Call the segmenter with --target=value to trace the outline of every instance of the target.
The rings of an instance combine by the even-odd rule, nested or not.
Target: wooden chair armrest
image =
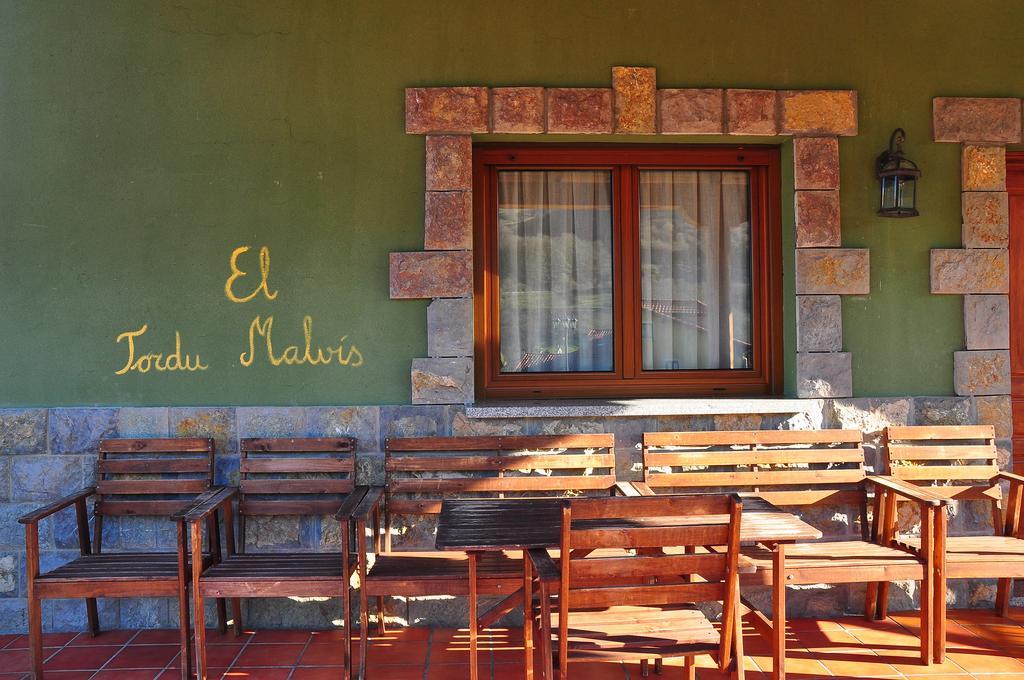
[[[652,488],[645,482],[629,482],[639,494],[641,496],[655,496],[656,494]]]
[[[541,548],[534,548],[527,551],[530,560],[539,580],[545,583],[557,583],[560,579],[560,574],[559,569],[546,550]]]
[[[193,523],[203,520],[226,503],[230,503],[238,494],[238,487],[214,487],[198,496],[190,506],[172,516],[171,521],[183,521],[187,523]]]
[[[1012,473],[1003,471],[998,473],[995,477],[995,479],[998,479],[1011,482],[1013,484],[1024,484],[1024,476],[1019,475]]]
[[[347,521],[352,517],[353,513],[362,501],[370,488],[369,486],[361,485],[355,487],[341,505],[333,517],[339,521]]]
[[[611,490],[611,496],[639,497],[641,494],[631,482],[620,481],[615,483]]]
[[[866,481],[923,504],[934,506],[945,505],[949,504],[949,499],[930,492],[927,489],[890,476],[872,475],[866,477]]]
[[[35,524],[40,520],[53,514],[61,510],[84,500],[95,493],[95,487],[86,487],[45,506],[41,507],[18,518],[18,522],[22,524]]]
[[[376,486],[369,487],[359,503],[354,507],[344,519],[349,519],[366,520],[370,515],[374,509],[378,508],[383,498],[384,491],[384,487]]]

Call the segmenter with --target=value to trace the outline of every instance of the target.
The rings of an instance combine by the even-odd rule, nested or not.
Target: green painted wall
[[[1001,1],[858,2],[693,0],[656,2],[303,1],[50,2],[0,1],[0,405],[408,403],[410,359],[425,355],[425,302],[387,300],[387,252],[422,249],[422,138],[403,134],[403,87],[453,84],[608,86],[612,65],[655,65],[662,87],[856,88],[860,96],[860,136],[841,140],[844,245],[871,248],[872,295],[844,298],[845,348],[853,352],[857,396],[951,393],[952,351],[962,348],[961,299],[928,295],[928,250],[959,245],[958,146],[929,142],[931,99],[937,95],[1024,96],[1024,4]],[[275,346],[302,342],[302,318],[313,317],[313,344],[329,344],[346,334],[365,357],[362,367],[238,365],[253,317],[273,314]],[[919,220],[889,221],[874,217],[873,159],[898,124],[908,131],[907,151],[922,167]],[[115,336],[145,324],[141,351],[166,351],[180,330],[185,352],[200,353],[206,372],[115,375],[128,354]],[[223,296],[230,252],[239,245],[254,246],[240,261],[249,266],[261,245],[271,248],[270,286],[279,296],[235,305]],[[787,345],[793,352],[791,199],[786,192]]]

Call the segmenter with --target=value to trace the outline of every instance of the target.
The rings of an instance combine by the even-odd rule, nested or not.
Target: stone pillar
[[[865,295],[870,291],[868,250],[841,248],[839,136],[857,134],[857,94],[852,91],[785,91],[779,93],[780,126],[783,133],[794,135],[794,158],[797,302],[797,396],[805,398],[853,396],[852,354],[842,351],[842,328],[841,295]]]
[[[936,249],[931,252],[931,293],[964,295],[965,350],[954,352],[954,389],[957,395],[1005,395],[1010,393],[1009,329],[1009,264],[1008,260],[1009,222],[1006,182],[1005,144],[1021,141],[1021,101],[1013,98],[980,98],[940,97],[933,100],[933,133],[935,141],[961,143],[962,249]]]

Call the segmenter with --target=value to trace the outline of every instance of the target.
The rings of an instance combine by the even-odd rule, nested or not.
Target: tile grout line
[[[109,662],[123,651],[140,635],[142,631],[136,631],[114,654],[110,655],[104,663],[89,676],[89,680],[93,680],[100,671],[104,669]],[[79,634],[84,636],[84,633]],[[77,637],[73,639],[77,639]]]
[[[255,633],[251,633],[246,640],[241,646],[234,658],[227,665],[224,672],[225,675],[231,671],[242,655],[256,637]]]
[[[303,656],[313,640],[313,634],[310,632],[304,645],[298,656],[296,658],[286,679],[287,680],[291,680],[300,664]]]

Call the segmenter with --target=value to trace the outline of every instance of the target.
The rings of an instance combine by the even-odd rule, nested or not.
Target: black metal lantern
[[[881,199],[878,215],[884,217],[902,218],[919,216],[916,206],[916,181],[922,175],[916,164],[903,156],[902,144],[905,140],[905,132],[898,127],[891,135],[888,149],[878,156],[877,163],[877,175],[880,180]]]

